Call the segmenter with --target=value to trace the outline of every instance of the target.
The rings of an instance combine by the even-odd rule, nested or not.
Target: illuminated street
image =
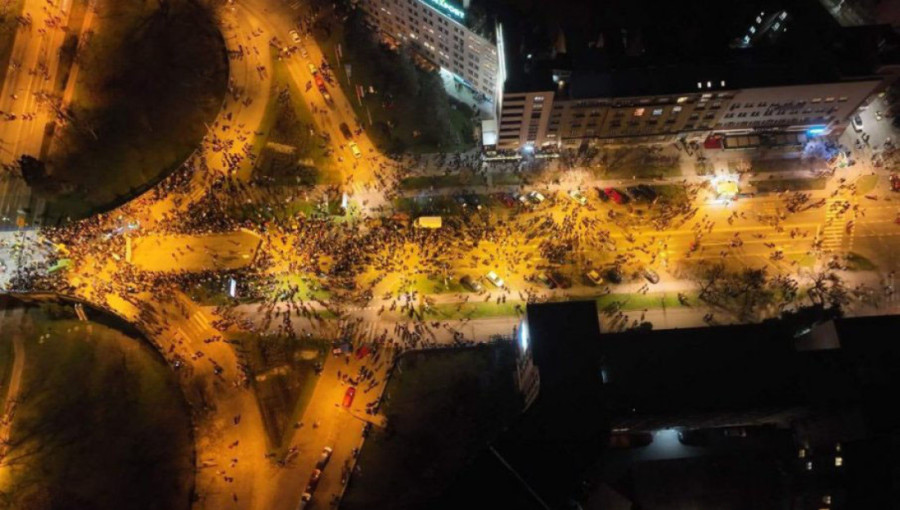
[[[402,188],[403,179],[445,179],[461,165],[442,151],[435,157],[382,153],[350,98],[338,81],[346,68],[324,69],[321,64],[332,58],[297,21],[320,11],[277,0],[234,0],[220,9],[220,28],[228,53],[228,91],[218,115],[194,153],[165,179],[107,212],[80,220],[36,229],[13,225],[29,195],[21,179],[0,179],[0,223],[11,229],[0,233],[0,290],[16,295],[54,293],[122,318],[143,333],[170,366],[192,410],[196,475],[193,508],[296,509],[325,447],[334,449],[307,508],[330,508],[342,499],[368,428],[385,428],[387,418],[378,411],[388,375],[402,352],[459,347],[513,338],[530,303],[587,300],[596,302],[603,332],[753,323],[812,305],[839,306],[846,316],[900,313],[893,278],[900,265],[900,195],[893,187],[894,163],[874,165],[874,158],[896,158],[888,136],[897,137],[888,119],[877,141],[856,149],[853,128],[830,135],[857,162],[845,167],[816,155],[816,169],[796,157],[790,170],[737,170],[755,151],[704,150],[712,171],[700,172],[676,141],[656,144],[685,162],[670,175],[628,175],[573,154],[565,163],[557,152],[540,161],[525,150],[520,172],[475,150],[471,183]],[[64,36],[31,0],[23,8],[45,32],[18,30],[3,88],[0,111],[18,118],[0,125],[3,164],[41,152],[45,125],[56,113],[39,100],[44,82],[56,80],[56,53]],[[326,152],[341,182],[294,189],[288,199],[273,193],[254,172],[266,155],[266,130],[272,130],[288,84],[300,93],[312,120],[304,129]],[[275,426],[258,388],[306,354],[316,373],[304,391],[308,406],[282,413]],[[266,339],[286,339],[298,345],[283,364],[254,369],[252,352]],[[317,89],[311,67],[329,76],[326,97]],[[420,216],[441,216],[439,229],[418,224]],[[285,210],[300,195],[313,212]],[[66,15],[69,6],[52,3],[51,12]],[[805,189],[771,183],[804,181]],[[321,342],[320,354],[303,343]],[[864,122],[877,123],[870,110]],[[37,66],[43,73],[22,72]]]

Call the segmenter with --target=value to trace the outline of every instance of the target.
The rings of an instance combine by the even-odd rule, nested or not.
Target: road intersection
[[[302,38],[309,59],[283,50],[297,14],[282,1],[250,0],[230,2],[223,11],[222,30],[230,56],[229,94],[203,142],[175,178],[96,220],[86,245],[48,245],[34,233],[2,235],[0,259],[7,262],[0,288],[9,284],[11,276],[28,267],[46,268],[48,260],[72,256],[74,266],[53,276],[54,290],[122,317],[138,325],[174,368],[195,415],[197,508],[295,509],[323,447],[333,447],[333,457],[316,491],[313,507],[322,508],[341,495],[366,423],[383,419],[364,411],[381,397],[383,385],[367,389],[362,383],[350,408],[341,405],[348,386],[341,374],[358,374],[363,366],[383,382],[393,356],[408,345],[378,339],[394,337],[398,330],[420,333],[420,323],[438,324],[425,329],[418,347],[446,346],[510,335],[519,322],[519,312],[464,316],[454,311],[559,299],[600,299],[608,293],[625,296],[691,294],[691,306],[647,306],[626,307],[631,318],[614,322],[628,328],[637,315],[658,327],[700,326],[712,309],[723,323],[739,319],[695,299],[699,269],[719,262],[731,268],[764,267],[772,273],[791,273],[806,288],[832,256],[863,248],[895,268],[891,253],[898,233],[896,200],[887,189],[887,173],[862,164],[829,181],[825,189],[796,193],[765,194],[726,202],[719,200],[703,176],[659,182],[672,188],[686,207],[669,218],[667,209],[650,205],[623,207],[597,200],[593,187],[623,186],[621,181],[590,178],[540,188],[550,198],[543,204],[506,210],[496,204],[462,215],[459,238],[439,239],[429,246],[426,233],[393,234],[375,217],[347,237],[357,246],[377,246],[367,235],[376,230],[390,240],[354,276],[354,301],[341,302],[338,282],[322,277],[340,256],[320,246],[314,265],[298,247],[317,244],[277,225],[217,232],[172,232],[172,224],[190,215],[223,177],[248,183],[260,145],[254,143],[262,127],[273,86],[271,71],[274,59],[281,57],[298,91],[312,78],[308,64],[320,65],[325,58],[312,37]],[[354,348],[378,344],[382,356],[327,355],[308,406],[284,445],[269,444],[258,402],[240,356],[216,322],[250,322],[253,331],[277,333],[279,325],[265,326],[257,305],[203,306],[176,289],[153,285],[159,278],[206,272],[238,270],[249,266],[263,276],[279,277],[296,274],[333,285],[327,298],[314,298],[310,289],[301,315],[293,302],[274,303],[267,313],[284,316],[294,332],[351,341]],[[315,89],[303,96],[315,114],[316,130],[328,134],[342,162],[343,191],[368,200],[367,215],[388,201],[365,185],[375,183],[377,169],[395,164],[378,153],[364,131],[354,138],[363,155],[357,160],[345,143],[339,125],[359,126],[348,99],[339,87],[329,88],[334,104],[329,106]],[[445,280],[458,281],[464,274],[479,280],[490,269],[505,279],[505,288],[470,292],[457,286],[437,293],[420,290],[421,281],[436,274],[438,266]],[[36,131],[22,123],[6,123],[1,137],[15,141],[16,154],[38,142]],[[626,281],[618,285],[589,286],[581,279],[586,268],[602,269],[619,266]],[[23,59],[36,62],[57,40],[50,35],[16,45]],[[545,289],[534,277],[542,271],[565,271],[575,283],[571,289]],[[14,90],[34,91],[42,80],[17,74],[7,80]],[[849,185],[870,174],[879,178],[867,199]],[[576,186],[591,198],[585,207],[568,200],[563,192]],[[857,277],[845,272],[846,280],[878,288],[882,283],[878,276]],[[658,285],[643,280],[640,271],[653,267],[661,274]],[[36,247],[34,256],[21,257],[22,244]],[[485,192],[513,192],[513,187],[496,186]],[[560,261],[554,262],[557,245],[565,245]],[[298,453],[280,466],[289,447]]]

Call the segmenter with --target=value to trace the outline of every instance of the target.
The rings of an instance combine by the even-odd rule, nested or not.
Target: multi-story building
[[[378,30],[398,43],[409,45],[420,55],[446,72],[452,73],[459,81],[489,99],[496,97],[498,87],[499,61],[493,26],[489,24],[482,35],[466,25],[467,14],[464,8],[453,5],[447,0],[361,0],[360,4],[370,21]]]
[[[634,0],[596,4],[602,12],[583,14],[597,23],[558,23],[543,31],[507,22],[500,67],[508,73],[498,105],[496,150],[575,148],[586,145],[655,142],[685,138],[699,140],[751,134],[776,135],[802,140],[804,135],[843,130],[854,111],[898,69],[883,57],[897,54],[897,35],[883,27],[840,28],[824,10],[793,15],[786,10],[739,5],[725,17],[714,0],[704,10],[702,0],[694,8]],[[622,3],[648,3],[647,8],[622,9]],[[704,26],[704,31],[667,29],[682,26]],[[604,22],[609,18],[622,25]]]

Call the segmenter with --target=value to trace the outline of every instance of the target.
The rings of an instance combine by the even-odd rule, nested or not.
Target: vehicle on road
[[[606,279],[612,283],[617,284],[622,283],[622,275],[621,270],[617,267],[610,267],[605,273]]]
[[[609,444],[610,448],[622,448],[643,447],[653,443],[653,436],[649,433],[614,432],[610,435]]]
[[[295,43],[299,43],[301,40],[301,38],[299,34],[296,30],[295,30],[288,31],[292,41]]]
[[[308,57],[308,53],[305,47],[304,46],[300,46],[300,50],[301,56],[302,58],[307,59]]]
[[[537,191],[533,191],[528,193],[527,197],[532,203],[536,205],[542,203],[545,199],[544,195]]]
[[[550,279],[559,287],[563,289],[567,289],[571,287],[571,281],[565,276],[561,273],[557,271],[551,271],[549,274]]]
[[[309,72],[313,75],[317,75],[318,71],[317,67],[314,64],[310,63],[308,65]]]
[[[536,280],[548,287],[548,288],[553,289],[556,287],[556,284],[546,273],[540,272],[535,275]]]
[[[613,200],[617,204],[624,204],[628,202],[628,197],[624,195],[614,188],[609,187],[604,190],[604,191],[609,198]]]
[[[344,395],[342,405],[344,408],[348,408],[351,406],[355,396],[356,391],[356,387],[350,386],[352,387],[348,387]]]
[[[858,114],[854,116],[852,120],[852,124],[854,129],[857,133],[861,133],[863,130],[863,122],[860,115],[858,115]]]
[[[577,189],[573,189],[568,192],[569,198],[581,205],[586,205],[587,201],[586,197]]]
[[[349,127],[346,123],[342,122],[339,127],[340,130],[344,137],[348,140],[352,140],[353,138],[352,132]]]
[[[460,283],[466,288],[473,292],[479,292],[483,291],[483,286],[476,280],[469,275],[465,275],[460,279]]]
[[[355,158],[361,158],[362,154],[358,146],[355,142],[350,142],[349,145],[350,149],[352,153]]]
[[[316,465],[316,469],[324,470],[326,465],[327,465],[333,452],[333,448],[328,446],[324,447],[319,459]]]
[[[601,285],[604,281],[601,275],[595,270],[589,270],[585,275],[586,279],[591,283],[596,286]]]
[[[315,490],[318,484],[321,477],[322,471],[321,469],[314,469],[309,478],[305,492],[305,493],[312,494]]]
[[[485,276],[487,280],[491,282],[491,283],[498,288],[503,288],[505,284],[503,279],[498,276],[494,271],[489,271]]]
[[[659,283],[659,277],[657,273],[649,268],[644,268],[642,274],[646,280],[653,284]]]
[[[650,186],[645,184],[641,184],[637,186],[637,187],[646,199],[652,202],[656,201],[658,197],[658,193]]]
[[[300,502],[298,506],[298,510],[304,510],[309,504],[311,502],[312,496],[309,492],[304,492],[301,497],[301,498]]]
[[[501,192],[494,195],[497,200],[507,207],[515,207],[516,203],[515,199],[509,193],[505,193]]]

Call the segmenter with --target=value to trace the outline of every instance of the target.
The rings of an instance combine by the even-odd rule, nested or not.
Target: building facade
[[[361,0],[359,4],[367,15],[367,19],[382,33],[399,43],[408,45],[424,58],[452,75],[464,84],[489,99],[494,98],[498,89],[498,76],[499,66],[497,45],[493,42],[494,34],[485,37],[469,29],[465,24],[466,11],[443,0]]]
[[[538,149],[573,148],[588,144],[605,144],[659,142],[681,138],[698,140],[717,135],[742,135],[758,133],[799,132],[822,133],[845,126],[850,116],[881,84],[880,79],[808,85],[753,88],[732,90],[709,82],[698,83],[698,92],[649,96],[581,99],[565,98],[553,91],[514,93],[504,93],[499,118],[497,150],[517,150],[527,147]]]

